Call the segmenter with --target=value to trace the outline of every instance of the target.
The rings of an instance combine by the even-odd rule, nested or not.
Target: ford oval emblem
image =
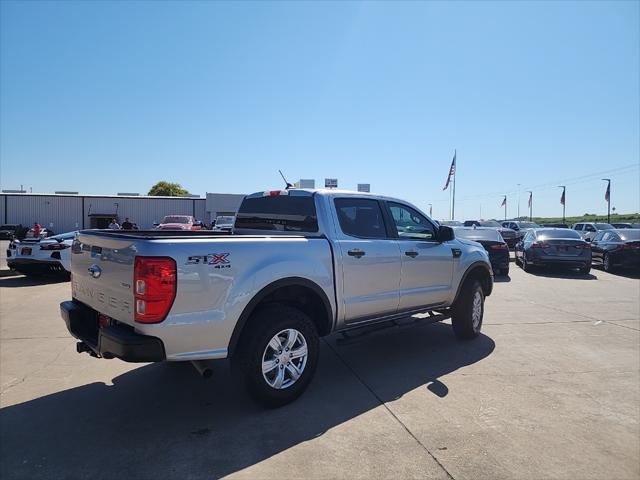
[[[98,265],[94,264],[88,268],[89,275],[90,274],[93,278],[97,278],[96,279],[100,277],[102,272],[101,268]]]

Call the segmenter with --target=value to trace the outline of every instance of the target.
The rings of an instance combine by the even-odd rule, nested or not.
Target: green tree
[[[153,196],[184,196],[190,193],[179,184],[165,181],[159,181],[150,189],[148,195]]]

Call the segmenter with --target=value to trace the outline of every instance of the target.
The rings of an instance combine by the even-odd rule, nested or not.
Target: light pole
[[[608,206],[607,223],[610,223],[610,214],[611,210],[610,201],[610,186],[611,180],[609,179],[602,179],[603,181],[607,181],[608,183],[607,189],[605,194],[605,198],[607,202]]]
[[[565,197],[566,190],[566,186],[558,186],[558,188],[563,188],[563,192],[561,198],[561,203],[563,206],[563,217],[562,222],[564,225],[566,216],[565,217],[566,205],[566,195]]]
[[[529,221],[532,222],[532,191],[528,191],[529,194],[530,192],[529,203]]]

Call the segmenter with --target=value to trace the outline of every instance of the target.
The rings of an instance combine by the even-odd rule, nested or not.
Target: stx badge
[[[203,255],[189,256],[186,264],[203,264],[214,265],[214,268],[230,268],[231,266],[230,260],[228,258],[230,254],[228,253],[223,253],[219,254],[211,254]]]

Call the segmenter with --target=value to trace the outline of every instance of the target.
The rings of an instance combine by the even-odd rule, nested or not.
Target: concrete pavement
[[[189,365],[172,364],[138,365],[75,354],[75,341],[67,333],[58,313],[58,303],[70,296],[69,282],[43,283],[20,277],[0,278],[0,477],[5,478],[217,478],[226,476],[244,478],[380,478],[531,479],[550,478],[637,479],[640,472],[640,280],[593,270],[592,275],[526,274],[512,264],[511,279],[496,283],[494,294],[487,299],[483,336],[471,342],[457,342],[448,324],[426,325],[371,336],[349,345],[338,345],[334,336],[322,342],[320,367],[310,388],[295,404],[276,410],[264,410],[254,405],[229,375],[226,363],[214,363],[214,380],[203,382]]]

